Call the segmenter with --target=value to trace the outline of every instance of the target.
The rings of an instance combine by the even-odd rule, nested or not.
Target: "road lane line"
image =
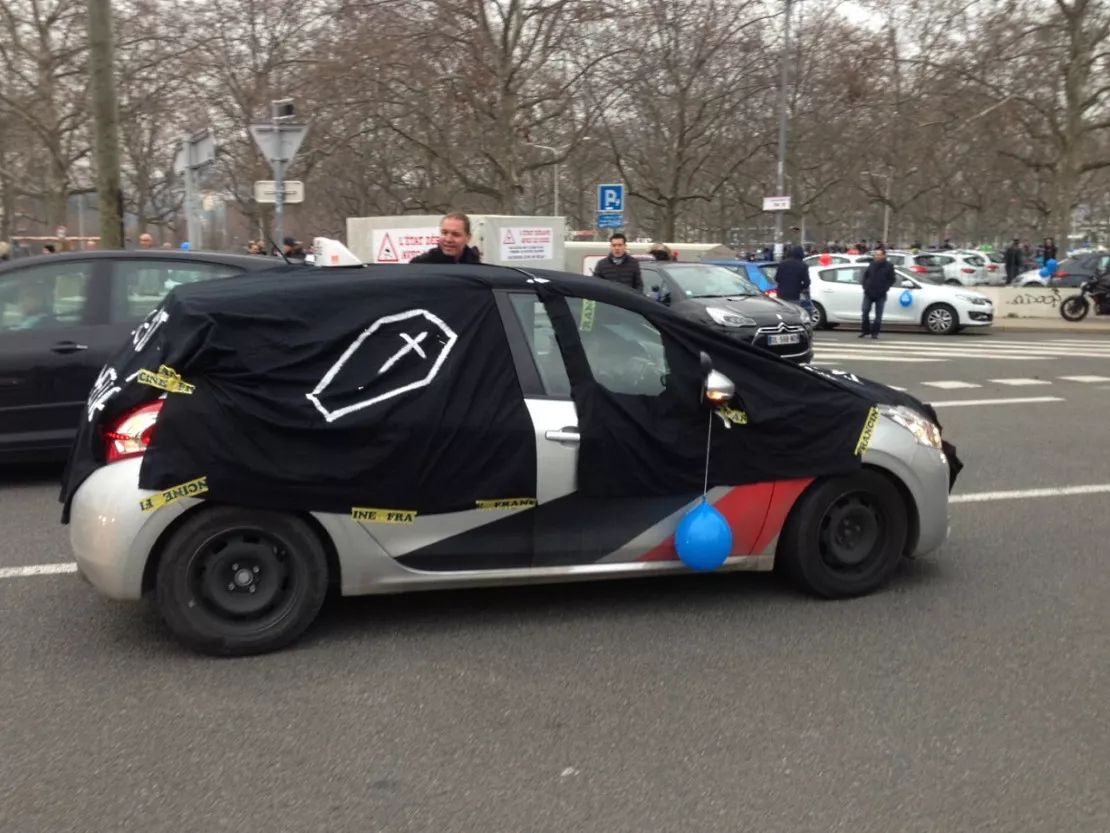
[[[1024,500],[1051,497],[1080,496],[1110,493],[1110,484],[1095,484],[1090,485],[1067,487],[1057,487],[1021,490],[980,492],[949,496],[949,503],[968,503],[989,502],[1005,500]]]
[[[53,563],[18,567],[0,568],[0,579],[73,573],[77,572],[77,565],[74,561],[64,563]]]
[[[1025,397],[967,400],[930,401],[929,405],[950,407],[969,406],[1004,405],[1009,404],[1028,404],[1058,402],[1067,401],[1061,397],[1043,396],[1045,397]]]
[[[1082,383],[1101,383],[1110,382],[1110,377],[1107,377],[1095,375],[1079,375],[1077,376],[1064,376],[1058,377],[1062,380]]]
[[[965,389],[982,388],[980,384],[964,382],[962,381],[952,380],[950,381],[938,381],[922,382],[921,384],[925,386],[929,386],[947,390],[952,389]]]
[[[1033,378],[996,378],[994,379],[988,379],[989,382],[1011,386],[1027,386],[1046,385],[1051,384],[1051,381]]]

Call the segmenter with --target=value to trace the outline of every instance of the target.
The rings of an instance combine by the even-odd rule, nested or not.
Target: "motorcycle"
[[[1069,322],[1077,322],[1083,320],[1089,313],[1093,302],[1096,315],[1110,315],[1110,271],[1096,274],[1082,284],[1079,294],[1069,296],[1060,303],[1060,312],[1062,317]]]

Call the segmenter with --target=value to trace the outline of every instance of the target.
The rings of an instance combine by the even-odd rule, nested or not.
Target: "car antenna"
[[[268,233],[267,232],[266,238],[272,247],[282,258],[286,265],[292,265],[291,261],[287,257],[282,249],[276,245]]]

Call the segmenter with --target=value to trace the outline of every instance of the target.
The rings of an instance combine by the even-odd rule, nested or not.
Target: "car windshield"
[[[721,266],[701,264],[670,267],[666,269],[667,276],[687,298],[703,298],[763,295],[762,291],[747,278],[736,272]]]

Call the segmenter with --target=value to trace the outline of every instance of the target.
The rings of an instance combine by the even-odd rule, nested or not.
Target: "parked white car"
[[[896,266],[895,271],[899,282],[889,291],[883,315],[883,323],[921,326],[931,333],[941,335],[955,333],[967,326],[984,327],[993,324],[994,312],[992,301],[984,295],[959,287],[918,282],[908,270]],[[862,281],[867,264],[846,264],[810,268],[811,283],[810,292],[814,308],[814,326],[828,329],[843,324],[861,323],[863,298]],[[910,295],[911,304],[903,306],[901,298],[907,291]]]
[[[977,286],[987,284],[989,274],[987,269],[988,259],[983,253],[971,252],[949,251],[942,253],[953,261],[944,265],[945,283],[949,285]]]

